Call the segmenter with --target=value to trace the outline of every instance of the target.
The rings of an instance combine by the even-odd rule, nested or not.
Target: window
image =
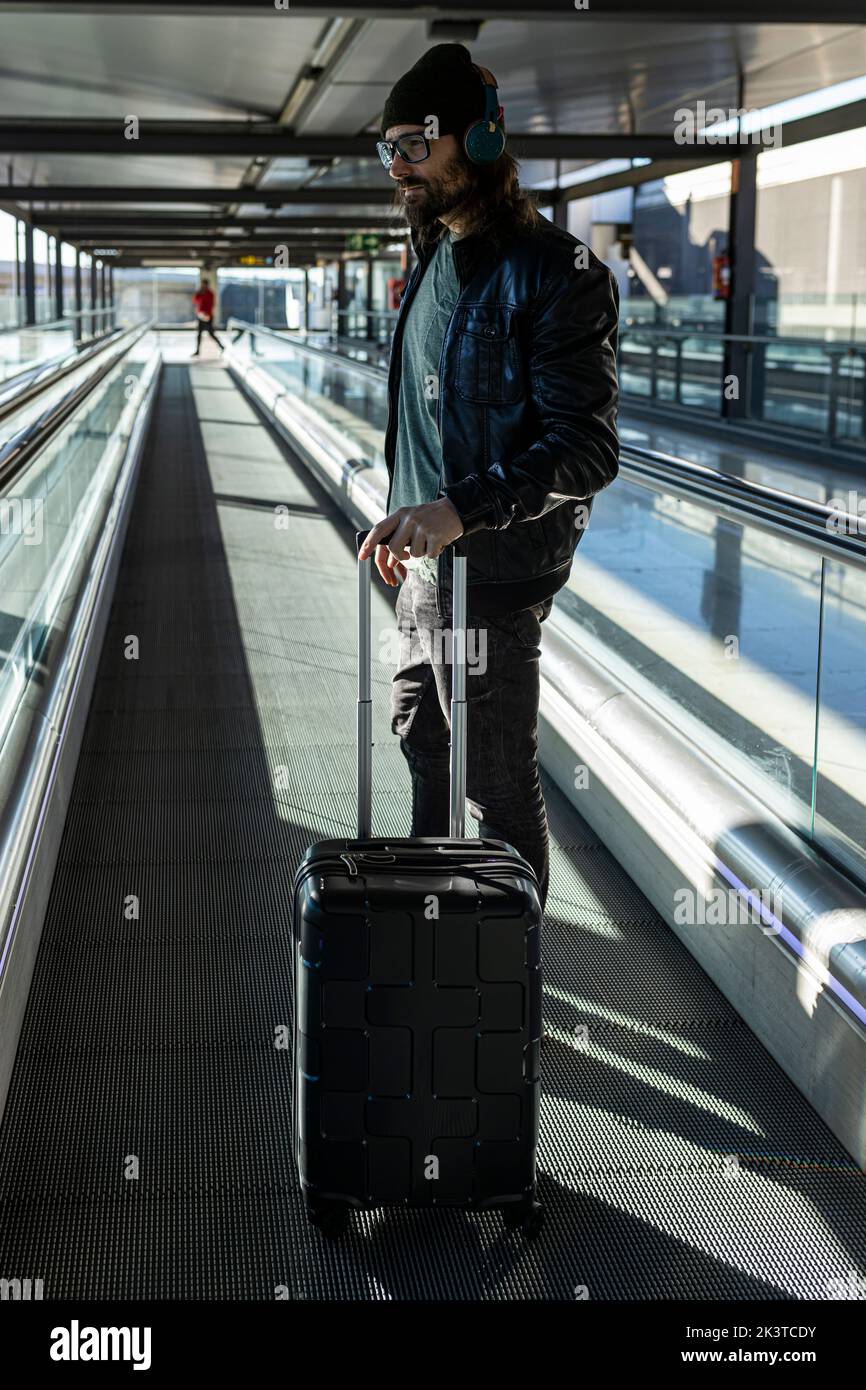
[[[17,325],[21,320],[18,289],[17,244],[17,234],[16,219],[5,212],[0,211],[0,328]]]
[[[63,307],[64,317],[70,317],[76,308],[76,291],[75,276],[76,254],[75,248],[67,243],[61,243],[61,265],[63,284]]]
[[[40,228],[33,228],[34,281],[35,285],[35,320],[37,324],[47,322],[54,318],[56,308],[51,289],[51,270],[49,252],[49,238]]]

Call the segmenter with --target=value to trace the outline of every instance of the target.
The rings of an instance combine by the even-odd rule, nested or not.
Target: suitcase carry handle
[[[456,551],[456,541],[453,546],[453,611],[449,651],[452,667],[452,687],[450,707],[450,837],[465,838],[466,757],[466,557]],[[358,839],[371,838],[372,798],[372,663],[371,628],[371,557],[358,563],[359,579],[358,598],[357,801]],[[360,551],[368,533],[360,531],[356,533],[356,551]]]

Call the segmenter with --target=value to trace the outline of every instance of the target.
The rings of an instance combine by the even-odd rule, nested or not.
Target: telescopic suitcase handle
[[[451,545],[453,556],[453,611],[448,655],[452,666],[452,686],[450,708],[450,837],[463,838],[465,834],[466,760],[466,607],[466,557],[457,551],[459,539]],[[364,562],[359,561],[358,611],[357,788],[357,832],[359,840],[372,836],[372,701],[371,556]],[[355,551],[359,552],[369,532],[357,531]]]

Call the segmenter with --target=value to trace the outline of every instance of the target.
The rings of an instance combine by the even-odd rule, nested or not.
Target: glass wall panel
[[[92,306],[91,263],[92,259],[87,253],[81,252],[80,259],[82,294],[82,310],[88,311]],[[88,336],[92,331],[90,316],[85,312],[80,321],[80,336]]]
[[[633,248],[627,273],[628,294],[622,310],[627,322],[648,322],[676,328],[724,330],[725,306],[714,287],[714,268],[727,253],[730,204],[731,163],[722,163],[683,172],[639,186],[635,191],[633,219]]]
[[[17,239],[16,218],[0,210],[0,328],[17,325],[20,321],[20,309],[18,293],[17,258]]]
[[[40,228],[33,228],[33,242],[36,318],[36,323],[44,323],[56,317],[55,304],[52,293],[52,279],[49,254],[49,238]]]
[[[866,341],[866,129],[862,128],[793,146],[763,151],[758,156],[756,238],[759,280],[771,277],[772,293],[759,283],[758,297],[769,302],[768,328],[783,335]]]
[[[200,283],[201,274],[198,268],[189,266],[173,267],[154,268],[154,309],[158,323],[167,325],[180,324],[192,325],[194,319],[192,297]],[[213,287],[215,276],[207,275]]]
[[[155,318],[156,271],[146,267],[128,267],[114,266],[114,297],[117,308],[117,326],[127,326],[145,319]]]
[[[344,267],[345,303],[340,315],[340,334],[350,337],[366,337],[368,332],[367,305],[367,290],[369,275],[369,268],[366,259],[346,260]]]
[[[74,247],[64,241],[61,245],[61,265],[63,281],[63,303],[64,317],[71,315],[76,307],[75,267],[76,261],[76,251]]]
[[[218,305],[220,322],[225,324],[230,317],[279,329],[298,329],[303,321],[304,272],[301,268],[235,267],[218,271]]]
[[[309,268],[309,331],[335,332],[336,297],[338,280],[338,269],[336,263],[331,262]]]
[[[866,878],[866,568],[839,562],[824,560],[824,610],[818,731],[815,836],[846,866],[858,876]],[[866,533],[866,517],[860,517],[860,534]]]

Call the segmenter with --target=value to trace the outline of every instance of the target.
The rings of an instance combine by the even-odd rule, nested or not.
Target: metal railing
[[[390,338],[397,316],[397,310],[380,310],[350,307],[335,310],[336,330],[337,334],[347,338],[374,341]]]
[[[715,418],[723,417],[773,430],[858,449],[866,447],[866,342],[828,341],[814,338],[724,334],[714,329],[672,329],[621,323],[619,341],[619,369],[622,398]]]
[[[62,318],[29,325],[6,325],[0,329],[0,383],[20,377],[29,370],[51,361],[57,361],[65,352],[113,332],[116,326],[117,310],[115,305],[72,311]]]
[[[42,382],[26,395],[27,400],[42,394],[49,387],[89,360],[94,362],[94,369],[60,398],[52,401],[38,417],[29,421],[23,429],[0,446],[0,489],[6,488],[26,465],[44,446],[47,439],[71,416],[98,385],[128,353],[135,344],[152,326],[145,322],[112,336],[108,343],[102,343],[82,361],[53,374],[48,382]],[[5,411],[0,406],[0,418],[18,409],[24,401],[17,397],[8,402]]]
[[[726,334],[715,328],[667,328],[652,324],[632,323],[623,315],[619,337],[619,370],[622,399],[701,418],[726,420],[790,439],[858,452],[866,449],[866,342],[850,340],[829,341],[813,337]],[[389,343],[397,311],[354,308],[336,310],[329,346],[338,349],[354,345],[382,349]]]
[[[69,310],[61,318],[29,324],[25,323],[11,324],[0,327],[0,335],[16,334],[28,334],[54,330],[74,324],[76,320],[110,317],[118,312],[115,304],[98,307],[85,307],[79,310]]]
[[[84,725],[158,373],[159,353],[142,324],[59,407],[29,424],[7,456],[0,477],[0,562],[4,592],[13,595],[19,630],[8,635],[0,659],[0,983],[0,1113],[11,1072]],[[137,390],[128,391],[128,374],[135,375]]]
[[[121,340],[124,335],[135,329],[135,325],[131,328],[110,330],[93,341],[84,340],[82,345],[75,344],[66,353],[40,360],[37,364],[3,380],[0,386],[0,422],[32,399],[48,390],[60,380],[74,372]]]

